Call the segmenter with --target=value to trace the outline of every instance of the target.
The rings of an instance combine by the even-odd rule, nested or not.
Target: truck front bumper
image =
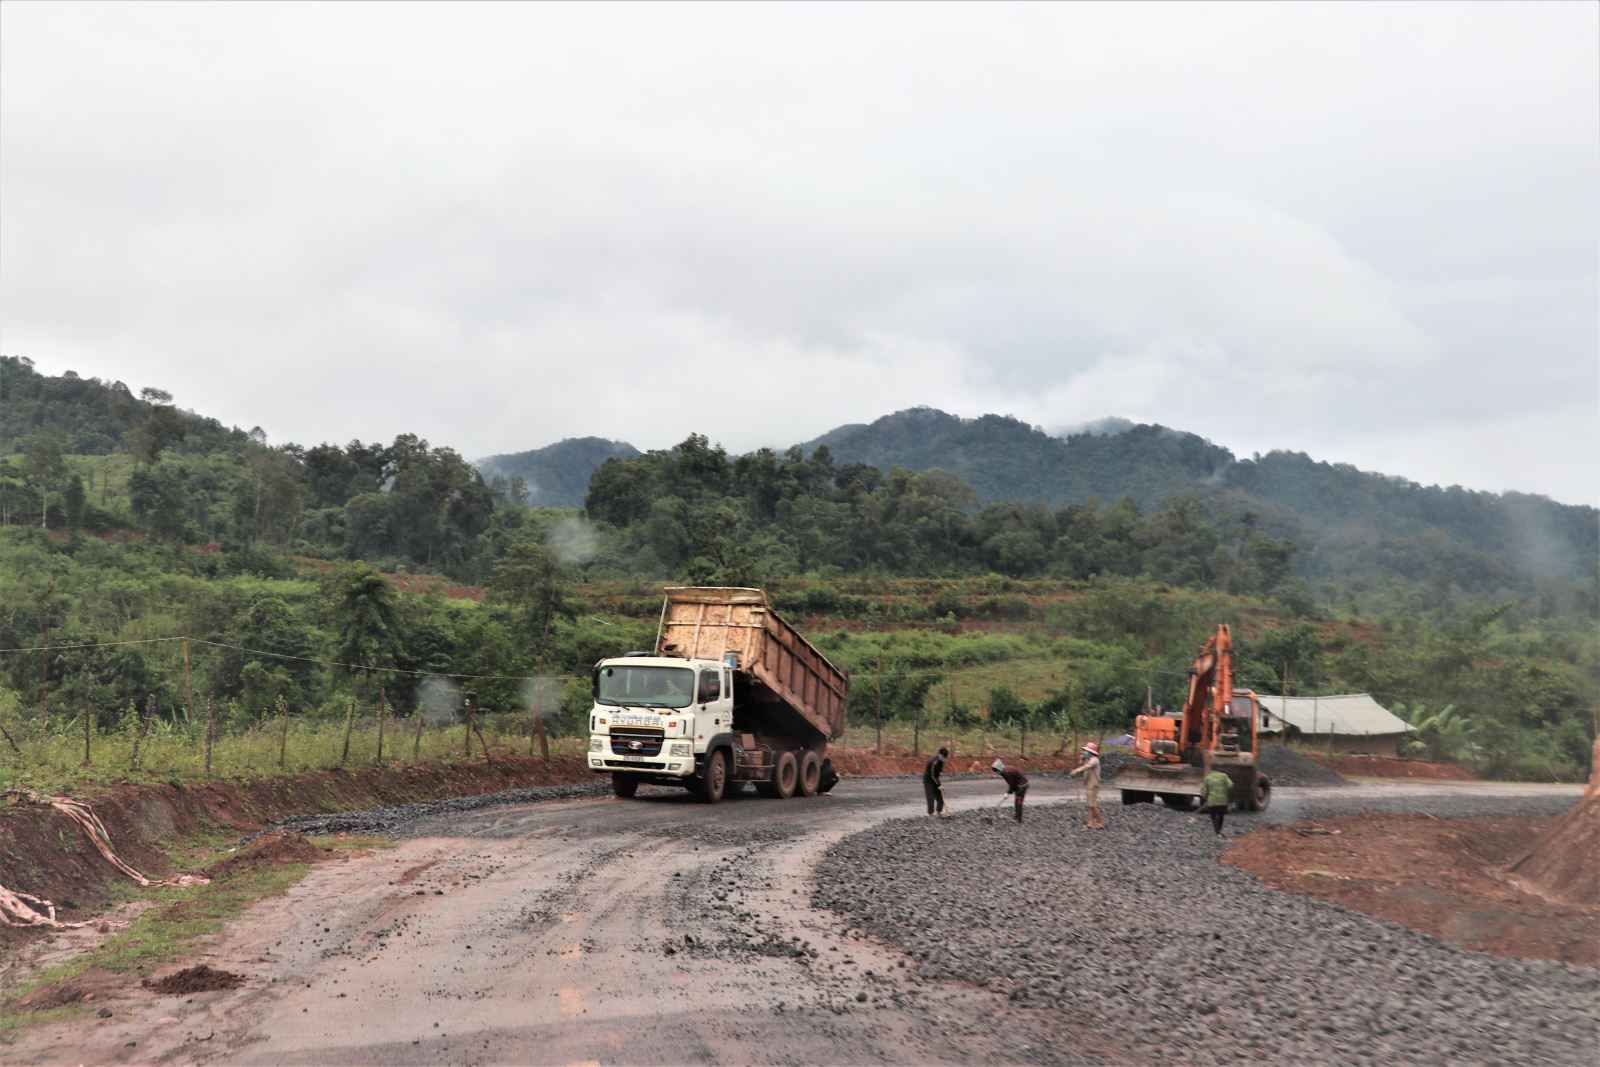
[[[682,739],[664,739],[659,752],[647,754],[617,752],[610,736],[598,734],[592,736],[587,756],[589,769],[595,773],[608,774],[618,772],[665,778],[680,778],[693,776],[696,768],[696,759],[690,742]]]

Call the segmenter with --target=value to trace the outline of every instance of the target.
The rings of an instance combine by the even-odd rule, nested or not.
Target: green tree
[[[141,391],[141,398],[148,408],[147,416],[125,435],[125,444],[142,464],[153,465],[158,461],[162,451],[186,438],[188,429],[184,419],[172,405],[172,394],[158,389],[146,388]]]
[[[49,497],[58,491],[67,474],[67,468],[63,455],[64,443],[60,435],[54,432],[43,432],[32,435],[23,442],[23,469],[25,481],[38,495],[40,527],[46,526]]]
[[[537,637],[538,661],[542,666],[547,656],[551,623],[557,614],[571,614],[568,599],[570,575],[550,551],[540,544],[524,542],[510,546],[495,566],[489,583],[498,598],[518,610],[530,635]]]
[[[992,688],[989,695],[989,716],[991,723],[997,726],[1025,726],[1030,722],[1034,709],[1019,697],[1007,686],[1001,685]]]
[[[391,667],[405,646],[394,587],[383,575],[369,565],[357,564],[335,573],[331,583],[331,620],[333,625],[335,658],[368,679],[374,668]]]

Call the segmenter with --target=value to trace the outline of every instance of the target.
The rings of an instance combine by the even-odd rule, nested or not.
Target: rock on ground
[[[1462,950],[1406,928],[1305,897],[1270,889],[1216,861],[1220,843],[1206,819],[1147,805],[1121,807],[1112,802],[1103,833],[1081,829],[1077,808],[1040,807],[1020,826],[997,814],[967,811],[942,822],[900,820],[845,839],[829,850],[814,893],[816,902],[911,954],[921,979],[959,979],[994,986],[1013,1000],[1058,1017],[1063,1041],[1026,1057],[1033,1062],[1081,1062],[1068,1044],[1083,1033],[1111,1035],[1142,1061],[1211,1064],[1266,1062],[1590,1064],[1600,1037],[1600,972],[1558,963],[1502,960]],[[1556,814],[1562,802],[1443,796],[1431,802],[1439,815]],[[1365,807],[1323,798],[1291,804],[1298,818],[1356,813]],[[1283,815],[1229,816],[1231,833]]]

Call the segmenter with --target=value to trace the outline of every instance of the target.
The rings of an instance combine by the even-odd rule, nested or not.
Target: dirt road
[[[775,802],[744,793],[710,809],[675,791],[494,809],[454,817],[391,849],[316,869],[286,897],[261,904],[207,947],[203,962],[246,979],[237,989],[165,997],[141,993],[110,1003],[111,1017],[35,1028],[6,1054],[11,1063],[217,1062],[307,1063],[1005,1062],[1027,1043],[1028,1024],[1007,1027],[1004,1000],[981,990],[894,981],[903,959],[846,934],[831,917],[806,906],[812,869],[827,846],[852,831],[920,811],[921,790],[913,780],[854,780],[834,796]],[[954,806],[990,805],[1003,789],[988,781],[951,782],[946,785]],[[1029,805],[1066,795],[1063,783],[1038,782]],[[970,1034],[945,1020],[985,1020]]]
[[[677,791],[494,808],[439,818],[393,848],[317,868],[286,897],[259,905],[205,947],[205,964],[244,977],[240,987],[171,997],[134,989],[104,1002],[111,1016],[35,1027],[6,1052],[7,1063],[595,1063],[758,1062],[781,1063],[1117,1061],[1121,1050],[1105,1038],[1067,1053],[1055,1021],[978,985],[920,977],[905,955],[847,933],[834,913],[810,908],[812,878],[851,877],[847,871],[816,870],[829,846],[852,833],[923,810],[915,780],[856,780],[832,796],[776,802],[742,794],[709,809]],[[946,781],[954,808],[993,804],[1003,789],[991,780]],[[1059,779],[1037,778],[1029,797],[1030,810],[1069,798],[1071,786]],[[1424,786],[1370,786],[1393,804]],[[930,878],[942,858],[930,854]]]

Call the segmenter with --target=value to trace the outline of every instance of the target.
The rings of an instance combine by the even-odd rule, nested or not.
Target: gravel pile
[[[1219,845],[1206,820],[1143,805],[1107,809],[1108,830],[1096,834],[1079,828],[1076,811],[1041,806],[1020,826],[998,815],[968,810],[944,822],[897,821],[848,838],[831,848],[813,898],[855,925],[904,948],[922,979],[960,979],[988,985],[1066,1025],[1062,1041],[1029,1053],[1032,1062],[1072,1062],[1066,1034],[1091,1028],[1126,1051],[1125,1060],[1159,1063],[1319,1062],[1370,1063],[1592,1063],[1600,1028],[1600,972],[1552,962],[1507,961],[1462,950],[1392,923],[1260,885],[1216,860]],[[1555,814],[1564,799],[1515,801],[1498,798],[1480,805],[1499,814]],[[1336,801],[1295,803],[1300,818],[1348,814],[1373,805]],[[1480,815],[1479,805],[1444,796],[1431,804],[1435,815]],[[1265,816],[1230,816],[1229,830],[1243,830]]]
[[[1314,787],[1351,785],[1350,780],[1283,745],[1263,744],[1258,753],[1258,769],[1269,777],[1274,787],[1289,786]]]
[[[1103,783],[1113,782],[1119,770],[1124,767],[1131,764],[1142,764],[1143,761],[1128,752],[1116,751],[1109,751],[1102,754],[1101,761],[1101,774]]]
[[[605,795],[611,795],[611,786],[608,779],[598,778],[593,782],[571,785],[529,787],[481,795],[440,799],[412,805],[393,805],[358,811],[292,817],[245,839],[245,843],[274,829],[288,829],[310,836],[344,833],[363,835],[397,837],[422,836],[424,823],[460,813],[507,805]]]

